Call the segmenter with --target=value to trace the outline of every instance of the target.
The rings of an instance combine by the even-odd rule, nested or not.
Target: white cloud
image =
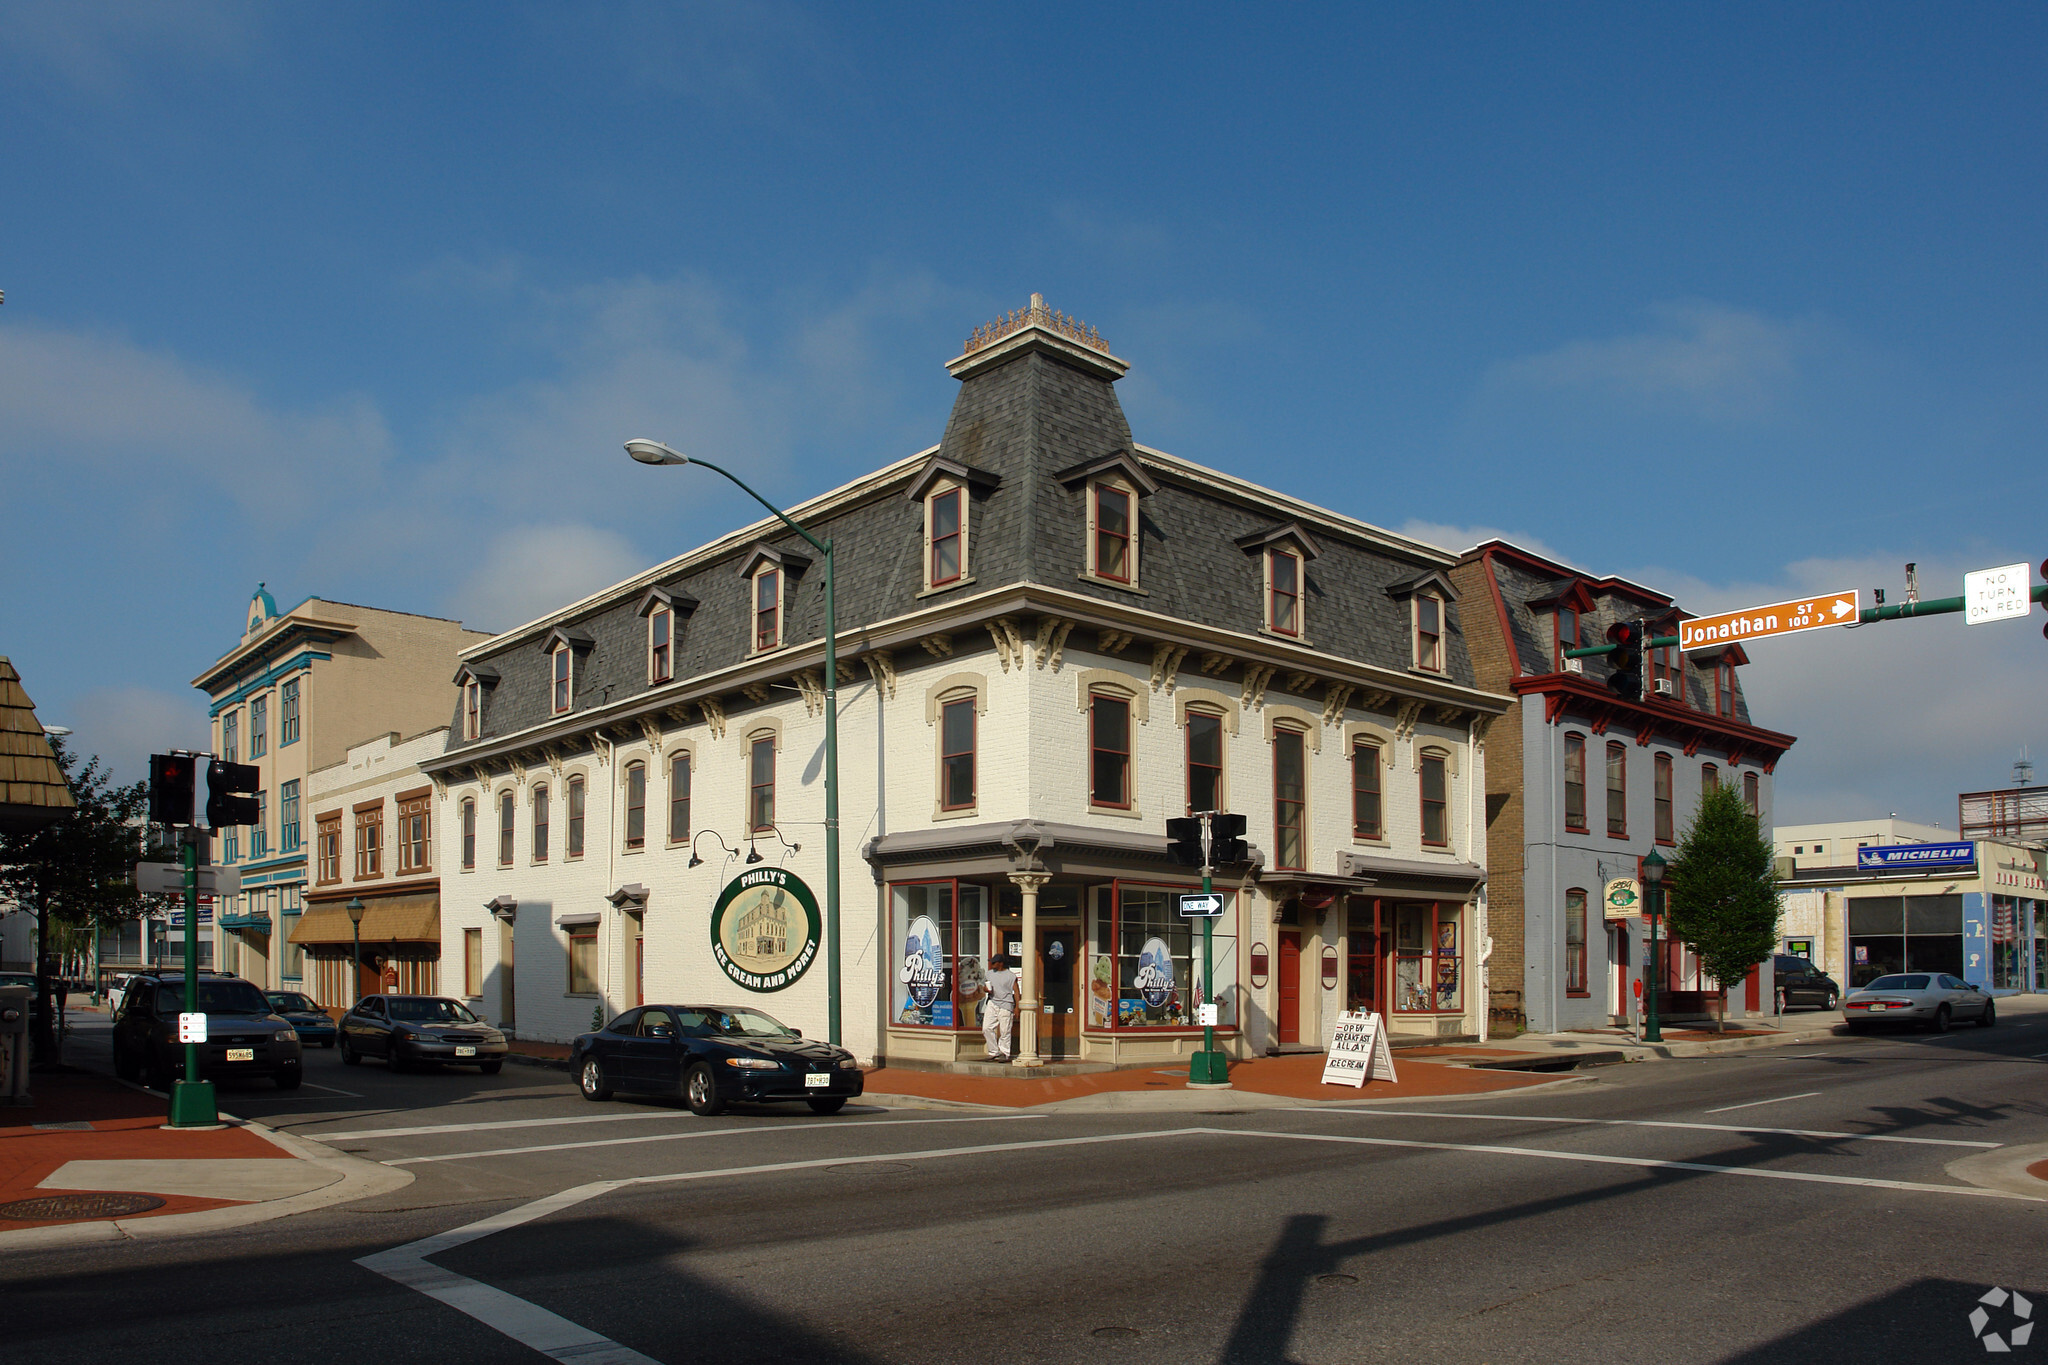
[[[492,535],[476,568],[452,596],[459,616],[477,629],[509,630],[624,579],[648,565],[624,535],[578,523],[512,527]]]
[[[58,707],[38,706],[38,716],[45,724],[71,727],[70,749],[82,759],[98,755],[118,781],[135,781],[148,777],[148,755],[183,747],[203,751],[209,747],[209,723],[205,698],[188,688],[173,692],[139,686],[92,690]]]
[[[1521,391],[1573,392],[1632,401],[1650,407],[1674,407],[1721,421],[1746,421],[1777,413],[1788,397],[1808,356],[1829,343],[1828,329],[1813,320],[1776,320],[1759,313],[1704,301],[1659,304],[1650,310],[1655,324],[1643,332],[1599,340],[1582,340],[1495,366],[1486,379],[1488,388]]]

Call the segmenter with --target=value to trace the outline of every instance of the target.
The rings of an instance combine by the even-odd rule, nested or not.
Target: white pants
[[[1012,1034],[1015,1011],[1011,1008],[991,1004],[984,1008],[984,1033],[989,1055],[1006,1057],[1012,1055]]]

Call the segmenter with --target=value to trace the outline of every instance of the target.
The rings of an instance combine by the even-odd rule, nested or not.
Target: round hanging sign
[[[816,899],[801,879],[781,868],[761,868],[744,872],[727,884],[715,903],[709,924],[714,958],[728,977],[746,989],[762,992],[779,991],[795,983],[815,960],[821,945],[821,921]]]

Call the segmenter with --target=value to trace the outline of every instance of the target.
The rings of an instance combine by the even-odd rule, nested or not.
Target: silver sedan
[[[1995,1003],[1990,993],[1949,974],[1912,972],[1884,975],[1855,990],[1843,1002],[1844,1017],[1849,1031],[1859,1031],[1873,1024],[1890,1022],[1919,1024],[1938,1032],[1946,1032],[1954,1021],[1973,1020],[1982,1028],[1996,1023]]]

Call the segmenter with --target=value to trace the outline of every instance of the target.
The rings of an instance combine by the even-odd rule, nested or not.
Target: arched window
[[[628,765],[625,772],[626,800],[624,844],[627,849],[639,849],[644,847],[647,785],[647,771],[645,763],[635,762]]]
[[[775,760],[776,738],[773,734],[760,734],[751,738],[749,750],[749,795],[748,806],[749,832],[759,832],[770,828],[775,824],[776,810],[775,787]]]
[[[475,868],[476,862],[477,822],[476,801],[466,798],[461,804],[461,866],[466,870]]]
[[[1307,867],[1306,828],[1306,742],[1302,731],[1282,726],[1273,730],[1275,867],[1282,869],[1301,869]]]
[[[498,862],[500,866],[509,866],[513,863],[515,828],[515,799],[512,791],[508,788],[499,795],[499,845]]]
[[[1655,755],[1653,770],[1654,792],[1654,838],[1658,843],[1671,844],[1675,841],[1673,787],[1673,762],[1670,754]]]
[[[1584,888],[1572,888],[1565,891],[1564,910],[1565,966],[1566,992],[1572,995],[1589,994],[1587,941],[1588,897]]]
[[[568,827],[565,853],[567,858],[574,859],[582,857],[584,852],[586,798],[586,784],[581,775],[570,779],[567,785],[568,805]]]
[[[1132,804],[1131,777],[1131,703],[1128,698],[1103,691],[1090,693],[1089,720],[1089,799],[1091,805],[1128,809]]]
[[[1626,838],[1627,831],[1626,788],[1626,746],[1619,742],[1609,742],[1606,747],[1606,783],[1607,797],[1606,810],[1607,832],[1610,837]]]
[[[1421,818],[1421,841],[1425,846],[1448,847],[1448,755],[1440,750],[1425,750],[1419,757],[1419,779]]]
[[[673,754],[670,759],[669,794],[669,818],[668,839],[671,844],[689,841],[691,826],[692,754],[685,750]]]
[[[1382,771],[1382,745],[1369,738],[1361,736],[1354,741],[1351,755],[1354,838],[1377,840],[1384,837]]]
[[[1186,712],[1185,738],[1187,781],[1187,814],[1223,810],[1224,745],[1223,740],[1224,722],[1222,716],[1213,711],[1191,707]]]
[[[1583,734],[1567,733],[1564,737],[1564,787],[1565,827],[1568,832],[1584,833],[1588,831],[1586,795],[1586,738]]]
[[[977,695],[969,693],[945,699],[940,702],[940,808],[948,811],[970,809],[977,803]]]
[[[549,848],[550,795],[548,786],[542,785],[535,788],[532,805],[531,860],[535,862],[544,862],[548,860]]]

